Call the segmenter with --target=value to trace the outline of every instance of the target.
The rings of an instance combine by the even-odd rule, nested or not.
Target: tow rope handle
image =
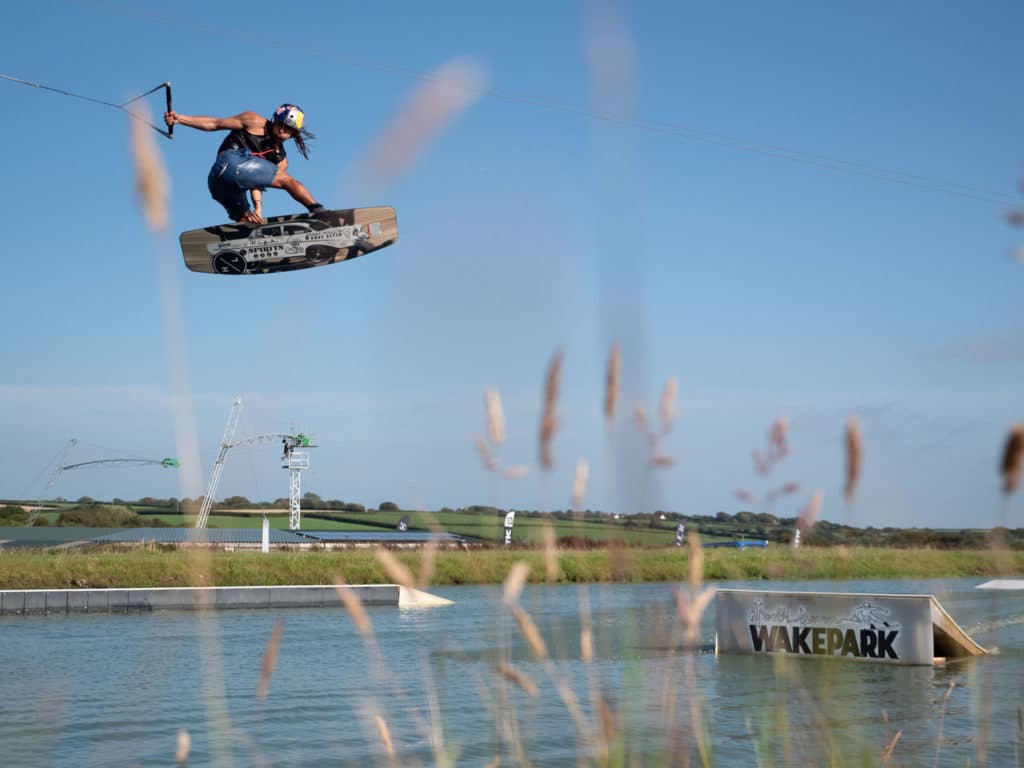
[[[119,105],[115,104],[107,104],[123,110],[130,104],[158,91],[162,88],[165,90],[166,104],[167,111],[171,111],[172,107],[171,94],[171,83],[167,81]],[[168,126],[166,130],[136,115],[132,116],[141,120],[169,139],[173,139],[173,126]]]
[[[166,103],[166,111],[172,111],[172,105],[171,84],[169,81],[162,84],[165,89]],[[167,135],[168,139],[173,139],[173,124],[168,126]]]

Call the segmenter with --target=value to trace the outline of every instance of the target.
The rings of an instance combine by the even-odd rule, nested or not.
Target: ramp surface
[[[735,590],[719,590],[716,597],[716,648],[718,652],[760,655],[788,655],[895,664],[942,664],[946,659],[985,655],[986,651],[963,630],[932,595],[915,595]]]

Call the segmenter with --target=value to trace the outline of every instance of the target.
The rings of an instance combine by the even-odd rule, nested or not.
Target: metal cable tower
[[[315,447],[306,435],[262,434],[235,441],[234,435],[239,419],[242,402],[241,397],[235,397],[218,455],[213,467],[207,489],[195,524],[195,528],[206,528],[216,492],[228,452],[231,448],[241,445],[262,443],[272,440],[280,439],[284,447],[282,467],[290,470],[289,525],[289,530],[298,530],[301,522],[300,500],[301,496],[301,472],[309,467],[309,451],[296,448],[306,449]]]
[[[232,446],[233,437],[239,419],[242,402],[241,397],[235,397],[218,454],[212,470],[207,490],[202,503],[200,511],[195,524],[195,528],[206,528],[210,510],[219,480],[223,471],[225,459],[228,451]]]
[[[312,445],[308,437],[300,433],[296,436],[286,436],[284,442],[284,454],[282,458],[282,467],[289,470],[289,530],[299,530],[301,522],[301,510],[300,506],[301,492],[301,472],[309,467],[309,450],[294,450],[298,448],[312,448],[317,446]]]

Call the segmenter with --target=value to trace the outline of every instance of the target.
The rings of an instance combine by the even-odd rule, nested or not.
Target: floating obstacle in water
[[[997,579],[976,586],[975,589],[992,590],[1019,590],[1024,591],[1024,579]]]
[[[345,604],[337,587],[330,585],[194,587],[0,590],[0,615],[99,613],[133,613],[166,610],[191,610],[279,608],[342,608]],[[421,608],[451,605],[451,600],[400,585],[352,585],[346,588],[365,606],[395,606],[401,608]]]
[[[818,658],[837,658],[905,665],[932,665],[953,658],[984,655],[986,651],[965,633],[932,595],[913,595],[733,590],[718,590],[716,597],[716,654],[785,655]]]

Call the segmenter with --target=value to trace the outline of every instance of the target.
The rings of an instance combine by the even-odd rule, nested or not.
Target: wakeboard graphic
[[[347,261],[390,245],[398,239],[397,218],[393,207],[373,207],[271,217],[263,224],[233,223],[184,232],[179,238],[186,267],[193,271],[220,274],[263,274],[304,269]]]

